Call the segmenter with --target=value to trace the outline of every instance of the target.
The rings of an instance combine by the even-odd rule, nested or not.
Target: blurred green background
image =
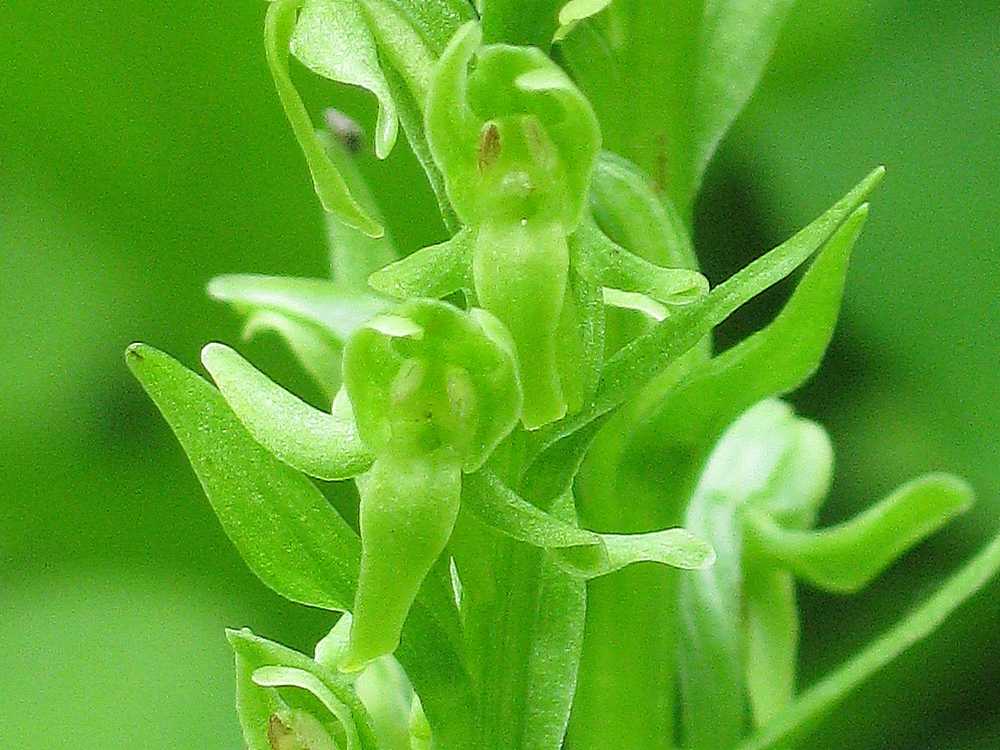
[[[15,2],[0,8],[0,477],[0,745],[19,748],[239,748],[225,626],[247,626],[305,649],[330,626],[330,616],[283,603],[246,572],[213,518],[177,444],[121,363],[124,346],[135,339],[147,340],[193,366],[205,340],[238,341],[238,321],[203,295],[205,281],[218,273],[244,271],[320,276],[327,272],[322,223],[305,168],[273,93],[260,42],[264,3]],[[977,509],[899,564],[872,591],[847,600],[805,593],[804,681],[811,681],[896,617],[1000,526],[1000,264],[993,249],[1000,208],[1000,6],[994,1],[811,0],[795,10],[763,84],[712,167],[698,210],[696,239],[710,277],[719,280],[811,219],[878,162],[890,168],[853,266],[844,316],[824,371],[794,400],[802,412],[826,422],[837,446],[839,470],[826,521],[841,519],[915,473],[950,469],[970,478],[980,494]],[[831,716],[810,748],[1000,748],[1000,583],[968,603],[933,640],[916,648]],[[398,147],[388,162],[364,164],[399,242],[409,250],[441,237],[441,227],[422,220],[432,202],[411,156]],[[375,107],[361,94],[302,76],[303,90],[314,111],[331,102],[369,122]],[[316,395],[273,339],[239,346],[273,376],[304,394]],[[780,288],[726,326],[723,342],[761,323],[782,299]]]

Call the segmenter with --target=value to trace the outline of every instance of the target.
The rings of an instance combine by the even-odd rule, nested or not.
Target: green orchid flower
[[[378,290],[397,297],[416,295],[445,296],[460,289],[503,322],[515,340],[525,398],[522,423],[533,430],[580,409],[592,394],[600,367],[600,353],[588,334],[599,326],[603,288],[646,295],[667,306],[692,302],[707,293],[707,283],[697,271],[659,268],[611,242],[586,212],[591,177],[600,147],[600,130],[589,103],[560,68],[538,49],[498,44],[481,46],[481,31],[474,22],[461,26],[437,63],[427,98],[425,126],[431,151],[444,176],[448,196],[463,227],[450,241],[425,249],[373,275],[369,282]]]
[[[475,309],[467,314],[448,304],[430,300],[414,300],[403,304],[394,313],[375,317],[353,335],[345,347],[343,365],[345,389],[352,403],[360,439],[375,458],[370,470],[358,478],[362,556],[350,641],[340,667],[351,672],[396,649],[404,621],[422,582],[448,542],[458,514],[463,472],[476,472],[517,423],[523,401],[511,343],[501,324],[489,312]]]

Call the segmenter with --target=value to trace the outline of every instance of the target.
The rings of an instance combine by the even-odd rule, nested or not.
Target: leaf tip
[[[202,348],[200,356],[202,364],[211,372],[214,366],[218,364],[225,358],[229,357],[233,350],[226,345],[218,342],[210,342]]]

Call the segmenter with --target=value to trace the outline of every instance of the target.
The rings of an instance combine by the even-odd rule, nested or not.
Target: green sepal
[[[480,27],[471,21],[459,28],[436,63],[427,94],[425,113],[425,130],[430,151],[443,176],[448,197],[459,218],[467,225],[475,215],[473,197],[476,193],[479,134],[481,124],[468,104],[468,66],[480,45],[482,37]]]
[[[391,151],[397,138],[398,119],[394,100],[379,63],[375,42],[369,29],[364,13],[356,0],[303,0],[296,24],[289,42],[290,51],[299,61],[313,72],[330,80],[362,87],[374,94],[378,101],[378,113],[375,134],[375,151],[378,158],[384,159]]]
[[[646,175],[633,163],[615,153],[601,151],[598,156],[590,186],[590,208],[597,225],[610,239],[644,259],[660,266],[697,270],[698,263],[690,236],[678,211],[668,197],[657,190]]]
[[[340,386],[340,364],[343,345],[352,333],[372,317],[386,309],[390,302],[376,294],[327,280],[245,274],[218,276],[208,284],[208,294],[214,299],[227,303],[247,319],[243,334],[248,338],[263,330],[274,330],[283,337],[302,365],[331,400]]]
[[[612,0],[569,0],[560,9],[557,17],[559,25],[553,34],[552,41],[557,42],[567,37],[577,24],[584,20],[601,12],[611,4]]]
[[[336,214],[347,224],[373,237],[380,237],[384,230],[352,197],[343,178],[333,164],[316,132],[305,107],[291,80],[288,65],[289,47],[297,19],[298,11],[305,0],[273,0],[269,5],[265,21],[265,46],[268,62],[281,103],[311,172],[317,195],[326,211]]]
[[[522,398],[512,346],[501,325],[485,311],[467,313],[440,301],[417,299],[400,304],[391,316],[392,328],[388,328],[386,317],[377,318],[355,333],[346,346],[344,357],[344,378],[364,444],[378,457],[386,450],[418,454],[450,446],[461,458],[465,472],[477,470],[515,425],[520,415]]]
[[[251,435],[281,461],[311,476],[326,480],[349,479],[368,470],[374,459],[359,438],[350,402],[344,389],[339,392],[330,414],[317,410],[272,381],[233,350],[220,343],[206,345],[202,352],[202,361],[229,405]]]
[[[746,518],[761,552],[810,583],[826,590],[842,593],[854,592],[863,587],[902,554],[970,506],[973,498],[972,491],[964,481],[950,475],[932,474],[909,482],[875,505],[852,519],[834,527],[818,531],[800,531],[782,528],[764,511],[749,508]]]
[[[442,243],[424,248],[373,273],[369,279],[370,286],[380,292],[398,299],[417,297],[442,298],[460,290],[471,290],[473,286],[471,271],[475,233],[468,228],[464,228],[452,238]]]
[[[227,630],[227,637],[235,653],[237,678],[237,706],[244,737],[249,750],[325,750],[342,747],[346,750],[380,750],[371,719],[348,680],[306,656],[293,650],[255,635],[245,630]]]
[[[479,49],[481,34],[477,25],[467,24],[458,31],[437,64],[428,98],[426,126],[430,148],[444,175],[449,197],[463,223],[474,225],[489,217],[511,220],[541,216],[558,221],[570,232],[581,218],[593,165],[600,143],[600,133],[591,107],[568,77],[538,49],[491,45]],[[467,68],[478,50],[477,66],[470,76]]]
[[[558,565],[571,574],[587,579],[608,574],[637,562],[651,561],[686,570],[698,570],[711,566],[716,558],[711,547],[684,529],[676,528],[640,534],[600,534],[582,529],[539,508],[518,495],[487,469],[466,478],[463,484],[463,506],[487,525],[509,537],[549,551]]]
[[[346,671],[357,671],[373,660],[396,651],[407,615],[425,578],[445,548],[457,518],[461,493],[461,458],[451,447],[443,447],[428,454],[410,455],[380,453],[370,471],[358,479],[362,548],[361,567],[348,649],[339,666]]]
[[[224,530],[252,571],[267,585],[291,601],[331,610],[345,611],[353,599],[360,558],[360,544],[356,535],[308,478],[278,460],[252,438],[215,388],[168,356],[148,346],[135,343],[126,353],[127,364],[159,409],[182,445]]]

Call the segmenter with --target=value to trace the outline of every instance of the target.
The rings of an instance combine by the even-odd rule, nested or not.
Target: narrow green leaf
[[[401,299],[416,297],[442,298],[461,289],[470,289],[474,286],[471,276],[472,251],[474,243],[474,231],[464,229],[448,241],[424,248],[372,274],[369,280],[371,287],[382,293]]]
[[[834,332],[841,305],[850,256],[868,214],[863,208],[853,213],[829,240],[776,318],[765,328],[695,369],[686,380],[670,391],[656,411],[648,417],[634,439],[639,443],[655,440],[660,445],[680,444],[706,447],[733,418],[757,401],[790,392],[807,380],[819,366]]]
[[[360,562],[361,541],[305,476],[280,462],[250,436],[216,389],[166,355],[144,344],[130,346],[126,361],[175,432],[225,530],[249,566],[265,583],[294,602],[345,612],[354,598]],[[406,623],[397,656],[420,695],[431,723],[445,746],[473,750],[474,731],[467,709],[474,701],[466,672],[455,650],[455,638],[448,623],[454,615],[435,606],[433,617],[426,604],[418,601]]]
[[[273,739],[280,726],[293,731],[294,715],[300,711],[309,714],[321,732],[330,727],[330,721],[337,721],[346,738],[346,750],[379,750],[370,717],[347,680],[298,652],[255,635],[245,629],[240,631],[228,630],[227,637],[236,654],[238,706],[245,739],[251,750],[273,750]]]
[[[615,0],[604,11],[579,23],[562,41],[561,50],[569,68],[597,110],[608,148],[636,162],[671,198],[682,214],[688,218],[706,167],[719,142],[751,94],[770,55],[791,0],[686,0],[670,3],[650,3],[639,0]],[[627,85],[639,79],[643,86]]]
[[[392,149],[397,138],[398,122],[395,104],[379,63],[376,47],[363,12],[355,0],[304,0],[290,42],[290,51],[298,60],[315,73],[333,81],[363,87],[376,96],[379,105],[375,139],[375,151],[377,156],[384,159]]]
[[[168,356],[148,346],[137,343],[128,349],[126,359],[130,368],[165,417],[183,447],[223,527],[249,567],[265,584],[292,601],[331,610],[345,611],[353,600],[360,558],[360,540],[307,478],[278,460],[252,438],[215,388]]]
[[[233,350],[221,344],[212,343],[202,350],[202,362],[213,378],[230,407],[256,441],[285,463],[311,476],[327,480],[346,479],[362,473],[370,467],[373,457],[361,442],[346,393],[342,390],[335,401],[332,415],[319,411],[276,384]]]
[[[512,538],[550,551],[561,566],[579,577],[590,578],[605,575],[637,562],[651,561],[683,569],[698,570],[712,565],[715,556],[712,548],[683,529],[669,529],[643,534],[623,535],[593,533],[561,520],[519,496],[488,471],[481,471],[466,478],[463,488],[463,506],[491,527]]]
[[[543,448],[574,432],[597,417],[610,411],[641,389],[643,385],[704,338],[714,327],[744,303],[788,275],[820,249],[818,269],[807,271],[800,284],[825,274],[829,257],[844,254],[851,244],[844,241],[856,233],[868,210],[860,205],[882,178],[885,169],[879,167],[835,205],[807,227],[712,290],[705,299],[679,309],[649,332],[624,347],[606,365],[594,404],[589,408],[542,431],[539,440]],[[845,223],[847,225],[836,242],[831,241]]]
[[[973,493],[964,481],[950,475],[933,474],[909,482],[875,505],[851,520],[821,531],[799,531],[783,529],[763,512],[750,510],[747,519],[762,551],[802,578],[823,589],[844,593],[857,591],[880,573],[899,556],[971,505]]]
[[[291,80],[288,65],[289,47],[296,23],[298,10],[305,0],[274,0],[269,5],[265,21],[265,46],[268,62],[281,103],[309,167],[317,194],[325,210],[338,215],[347,224],[374,237],[382,236],[382,227],[364,211],[351,195],[344,180],[331,161],[315,130],[308,113]]]
[[[962,603],[975,594],[1000,571],[1000,537],[997,537],[961,569],[950,577],[927,601],[915,608],[896,625],[831,674],[806,691],[757,734],[739,745],[738,750],[784,750],[790,743],[804,738],[820,720],[852,691],[880,669],[936,630]],[[934,675],[924,675],[929,681]]]

